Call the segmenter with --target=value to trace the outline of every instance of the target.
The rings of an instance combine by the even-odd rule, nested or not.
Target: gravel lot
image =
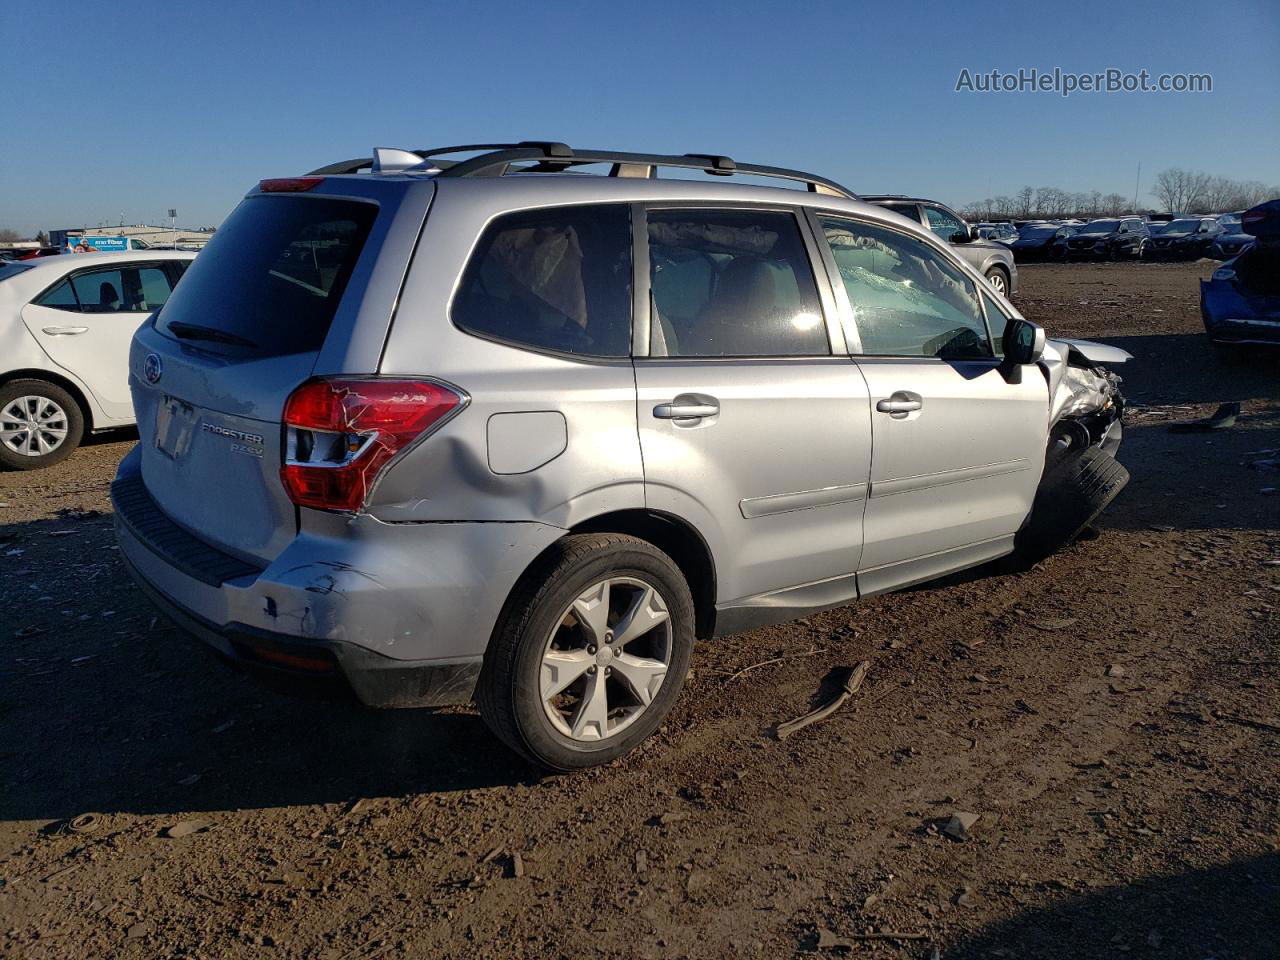
[[[1027,266],[1019,306],[1053,334],[1093,337],[1123,346],[1139,358],[1122,370],[1132,407],[1122,458],[1134,479],[1088,538],[1027,572],[992,568],[782,626],[701,645],[681,704],[659,736],[624,762],[586,774],[544,779],[500,749],[472,710],[379,713],[277,696],[226,670],[154,614],[126,576],[113,547],[107,484],[134,437],[106,437],[48,472],[0,474],[0,956],[27,959],[77,957],[776,957],[850,954],[857,957],[1246,958],[1280,957],[1280,534],[1280,472],[1249,468],[1280,445],[1279,359],[1218,362],[1200,331],[1196,282],[1213,268],[1212,264]],[[804,712],[831,688],[830,671],[865,659],[872,669],[859,694],[831,718],[780,743],[768,734],[775,724]],[[1205,414],[1227,399],[1244,402],[1236,427],[1212,434],[1170,434],[1166,422]],[[956,811],[979,815],[963,841],[942,829]],[[195,832],[170,838],[168,829],[195,821]]]

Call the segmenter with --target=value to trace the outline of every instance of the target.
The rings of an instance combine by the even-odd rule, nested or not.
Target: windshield
[[[1056,235],[1060,228],[1054,225],[1047,226],[1025,227],[1018,233],[1020,237],[1026,239],[1037,239],[1044,238]]]
[[[283,195],[255,195],[242,201],[190,267],[157,318],[156,329],[175,339],[200,341],[203,350],[210,344],[226,345],[264,357],[319,350],[377,213],[377,206],[367,202]]]
[[[1102,234],[1115,232],[1118,228],[1119,224],[1119,220],[1099,220],[1090,223],[1081,228],[1081,233],[1088,234]]]
[[[1180,219],[1172,221],[1164,228],[1162,232],[1175,233],[1180,233],[1193,232],[1197,230],[1200,224],[1200,219]]]

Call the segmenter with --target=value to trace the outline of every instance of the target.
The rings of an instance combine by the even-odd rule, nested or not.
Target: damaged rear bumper
[[[274,561],[262,567],[222,553],[174,524],[145,493],[135,452],[124,459],[112,489],[117,540],[130,573],[163,612],[225,659],[262,678],[305,689],[348,691],[367,706],[438,706],[469,701],[501,603],[528,564],[565,531],[541,523],[455,523],[386,524],[363,515],[351,519],[340,536],[298,535]]]
[[[155,607],[182,630],[204,643],[225,663],[272,688],[287,693],[356,700],[369,707],[429,707],[468,703],[472,698],[483,660],[473,657],[455,663],[393,660],[354,644],[331,640],[310,640],[235,623],[218,625],[199,617],[153,586],[125,556],[125,566]]]

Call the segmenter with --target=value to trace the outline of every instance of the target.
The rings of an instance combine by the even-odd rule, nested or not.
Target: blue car
[[[1237,256],[1256,240],[1254,236],[1241,232],[1241,228],[1237,227],[1234,231],[1221,234],[1216,238],[1210,252],[1210,256],[1220,260],[1228,260]]]
[[[1225,344],[1280,344],[1280,198],[1254,207],[1244,214],[1241,228],[1253,241],[1239,255],[1220,266],[1208,281],[1201,281],[1200,290],[1201,313],[1209,337],[1215,342]]]

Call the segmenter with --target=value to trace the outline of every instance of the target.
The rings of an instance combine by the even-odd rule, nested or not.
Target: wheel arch
[[[1007,285],[1012,284],[1012,272],[1008,264],[998,257],[994,256],[987,261],[982,272],[984,277],[988,275],[994,270],[1000,270],[1004,275]]]
[[[687,581],[695,605],[696,634],[700,639],[714,636],[715,621],[716,575],[714,557],[706,541],[694,527],[676,516],[646,509],[624,509],[598,515],[574,525],[567,533],[615,533],[633,536],[651,543],[671,557]]]
[[[84,422],[84,431],[86,435],[95,429],[95,414],[93,405],[90,401],[87,393],[76,381],[55,372],[39,368],[22,368],[7,371],[0,375],[0,386],[19,380],[38,380],[47,382],[66,390],[76,402],[80,409]]]

